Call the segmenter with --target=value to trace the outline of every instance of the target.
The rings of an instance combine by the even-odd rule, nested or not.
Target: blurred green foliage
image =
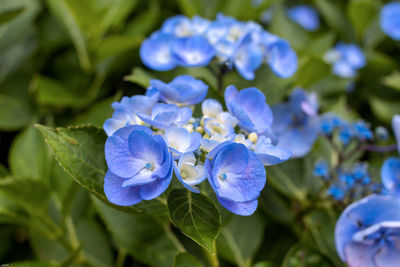
[[[251,217],[241,218],[215,208],[208,198],[193,196],[199,209],[206,207],[208,214],[199,214],[200,220],[208,217],[210,224],[199,225],[205,234],[184,228],[171,218],[179,230],[170,223],[167,204],[182,196],[182,191],[175,191],[169,199],[162,198],[131,207],[118,209],[106,200],[102,187],[106,167],[103,152],[105,135],[99,128],[112,113],[111,104],[123,95],[142,94],[152,77],[168,81],[177,75],[186,73],[202,79],[210,85],[209,96],[220,99],[215,75],[207,68],[179,69],[164,73],[150,71],[144,68],[138,56],[138,49],[142,40],[159,27],[164,19],[175,14],[196,15],[212,18],[219,12],[244,20],[258,20],[265,9],[274,8],[273,17],[266,29],[288,40],[299,55],[299,70],[290,79],[279,79],[266,67],[259,68],[254,81],[246,81],[233,71],[226,76],[225,85],[234,84],[239,88],[254,86],[265,92],[269,104],[275,104],[285,99],[293,87],[298,86],[318,93],[322,112],[332,111],[350,120],[363,117],[374,125],[388,126],[393,115],[400,112],[400,44],[383,35],[379,27],[379,10],[384,2],[372,0],[326,0],[304,1],[315,6],[321,16],[322,26],[317,32],[307,32],[286,17],[284,8],[301,1],[187,0],[163,1],[111,0],[0,0],[0,240],[0,264],[18,262],[14,266],[212,266],[219,259],[221,266],[343,266],[335,252],[333,237],[334,224],[341,208],[320,195],[322,183],[312,176],[312,164],[317,159],[335,160],[324,139],[319,140],[309,156],[267,169],[268,183],[262,195],[258,212]],[[368,63],[355,80],[346,80],[333,75],[323,56],[337,41],[354,42],[363,47]],[[375,181],[379,179],[380,156],[368,155]],[[176,209],[178,217],[193,212],[188,201],[187,206],[169,205],[168,209]],[[354,83],[354,91],[347,89]],[[188,236],[204,247],[198,246]],[[34,124],[46,125],[35,128]]]

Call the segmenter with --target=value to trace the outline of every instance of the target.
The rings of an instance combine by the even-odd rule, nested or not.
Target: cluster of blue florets
[[[241,215],[250,215],[256,210],[258,197],[266,182],[265,166],[278,164],[290,158],[292,153],[287,149],[276,145],[270,137],[273,115],[263,93],[256,88],[247,88],[239,91],[232,85],[225,90],[225,101],[228,111],[224,111],[221,103],[213,99],[205,99],[208,89],[206,83],[184,74],[167,83],[152,79],[145,95],[137,95],[130,97],[123,97],[121,101],[113,103],[114,115],[103,124],[108,137],[105,147],[106,160],[109,169],[105,178],[104,190],[110,202],[122,206],[133,205],[145,200],[155,199],[169,187],[173,173],[185,188],[195,193],[200,193],[199,185],[207,178],[209,184],[214,191],[220,204],[232,212]],[[201,103],[202,117],[193,117],[194,105]]]
[[[163,23],[162,27],[142,43],[140,50],[140,56],[144,64],[149,68],[160,71],[172,70],[178,66],[189,67],[208,66],[213,59],[221,69],[225,68],[230,69],[235,68],[244,79],[252,80],[255,76],[254,72],[264,63],[268,64],[272,71],[280,77],[287,78],[294,74],[297,69],[297,55],[287,41],[264,30],[260,25],[253,21],[243,22],[218,13],[216,20],[212,21],[196,16],[192,18],[180,15],[169,18]]]

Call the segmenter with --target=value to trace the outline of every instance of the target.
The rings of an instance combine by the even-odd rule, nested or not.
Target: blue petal
[[[293,115],[291,111],[291,107],[287,104],[279,104],[277,105],[272,107],[273,118],[274,118],[272,126],[272,130],[276,132],[281,132],[288,128],[292,121],[292,117]]]
[[[176,60],[171,51],[171,47],[175,39],[173,35],[159,32],[155,32],[147,39],[143,42],[140,48],[140,55],[141,59],[145,65],[151,69],[161,71],[165,71],[174,69],[177,65]]]
[[[333,66],[333,71],[337,76],[345,78],[352,78],[356,76],[356,70],[352,67],[345,61],[344,60],[340,60],[340,61],[335,62]]]
[[[119,129],[124,127],[125,125],[126,127],[126,123],[127,122],[114,119],[110,118],[112,119],[107,119],[104,123],[103,128],[108,136],[110,136],[114,133]]]
[[[366,267],[381,267],[379,264],[378,266],[374,260],[374,256],[379,248],[378,244],[372,245],[367,245],[359,243],[354,242],[350,242],[346,247],[345,250],[346,263],[351,267],[355,267],[359,266]],[[390,267],[390,265],[383,265],[381,266],[383,267]]]
[[[105,146],[105,156],[107,164],[110,170],[115,174],[120,177],[129,178],[133,176],[144,167],[144,163],[142,160],[135,158],[130,152],[128,143],[129,137],[132,132],[136,130],[142,132],[153,133],[150,129],[143,126],[136,125],[132,126],[128,126],[120,129],[107,139]]]
[[[314,31],[318,29],[319,25],[319,19],[318,14],[315,10],[315,9],[310,6],[306,5],[299,5],[288,9],[287,13],[290,19],[299,24],[300,26],[309,31]]]
[[[279,41],[272,43],[268,48],[267,60],[268,64],[274,73],[280,77],[287,78],[291,76],[296,72],[297,68],[297,56],[295,52],[291,48],[288,42],[284,40],[279,40]]]
[[[381,175],[382,183],[385,189],[390,193],[399,196],[400,190],[400,158],[397,158],[391,157],[387,159],[386,159],[383,164],[381,170]]]
[[[129,136],[128,144],[131,155],[135,158],[144,160],[148,162],[161,164],[163,160],[163,148],[162,146],[166,143],[161,143],[156,139],[154,135],[147,132],[137,130],[139,131],[133,131]]]
[[[151,88],[156,88],[160,93],[160,100],[169,103],[175,103],[180,98],[179,93],[174,87],[159,80],[153,79],[151,79],[150,82]]]
[[[162,179],[158,179],[151,183],[146,184],[141,186],[140,190],[139,192],[141,197],[145,200],[150,200],[155,198],[161,195],[168,187],[171,181],[172,177],[172,172],[173,168],[172,166],[172,162],[170,162],[168,174],[167,174],[166,178]]]
[[[400,40],[400,3],[396,2],[390,2],[392,3],[388,3],[381,9],[380,18],[380,24],[382,31],[388,35],[393,39],[396,40]]]
[[[104,191],[107,198],[111,203],[121,206],[127,206],[134,205],[142,201],[139,192],[140,187],[134,187],[122,188],[122,184],[126,179],[117,176],[110,171],[107,171],[104,182]]]
[[[218,200],[223,207],[235,214],[243,216],[249,216],[253,214],[256,210],[258,205],[258,203],[257,199],[246,202],[236,202],[217,197]]]
[[[181,104],[188,105],[192,105],[200,103],[206,96],[208,91],[208,86],[203,81],[195,79],[191,76],[187,75],[180,75],[173,80],[170,84],[172,86],[179,92],[179,97],[177,102]]]
[[[234,101],[235,97],[236,96],[238,92],[237,88],[233,85],[229,85],[225,90],[224,96],[226,105],[229,111],[230,109],[230,103],[232,103]]]
[[[176,176],[183,186],[188,189],[192,192],[196,193],[200,193],[200,190],[195,186],[191,186],[186,183],[185,182],[181,175],[180,174],[179,170],[178,170],[176,162],[173,163],[174,171],[174,172]]]
[[[258,146],[256,149],[256,154],[257,156],[265,166],[269,166],[278,164],[283,162],[287,160],[291,157],[292,153],[287,149],[280,147],[272,146],[274,145],[270,144],[268,145]]]
[[[219,114],[220,113],[224,112],[223,111],[221,103],[214,99],[207,99],[203,101],[201,106],[203,115],[207,117],[212,117],[216,118]]]
[[[237,70],[245,79],[249,80],[253,80],[255,75],[254,74],[255,70],[256,70],[261,66],[263,59],[264,54],[262,49],[258,44],[254,43],[251,37],[251,34],[247,34],[242,41],[235,53],[234,63]]]
[[[209,63],[214,56],[215,52],[213,47],[209,43],[206,39],[200,36],[193,36],[191,37],[186,37],[175,39],[173,46],[173,53],[179,64],[185,67],[205,66]]]
[[[400,249],[397,244],[391,244],[386,243],[386,246],[385,246],[379,250],[378,251],[374,256],[374,261],[376,264],[376,266],[383,267],[397,267],[400,262]]]

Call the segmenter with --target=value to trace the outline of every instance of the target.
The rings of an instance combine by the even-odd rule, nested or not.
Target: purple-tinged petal
[[[218,200],[223,207],[235,214],[243,216],[249,216],[253,214],[256,210],[258,205],[258,203],[257,199],[245,202],[236,202],[217,197]]]

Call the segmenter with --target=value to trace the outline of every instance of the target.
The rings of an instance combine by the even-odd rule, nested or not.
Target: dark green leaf
[[[1,11],[0,14],[0,25],[6,23],[10,22],[11,21],[24,11],[24,9],[23,7],[19,7],[11,10]]]
[[[125,213],[109,207],[105,205],[97,199],[92,198],[96,209],[118,246],[125,248],[129,253],[142,262],[156,267],[161,266],[171,266],[174,257],[178,251],[173,242],[168,237],[165,232],[154,219],[148,216]]]
[[[186,253],[179,253],[179,254],[175,256],[174,264],[173,267],[201,267],[203,266],[194,256],[190,254],[185,252]]]
[[[205,248],[212,253],[215,252],[213,242],[217,238],[221,225],[221,218],[217,209],[211,200],[202,194],[194,194],[185,189],[176,189],[171,192],[168,198],[168,208],[171,219],[175,226],[179,228],[186,235]]]
[[[398,101],[387,100],[378,98],[373,96],[369,97],[369,102],[372,110],[375,116],[377,117],[388,124],[391,122],[393,115],[398,114],[400,113],[400,106],[398,102]]]
[[[11,171],[15,177],[29,178],[48,182],[50,176],[52,157],[48,148],[38,130],[31,126],[17,136],[14,140],[9,153],[9,163]]]
[[[140,44],[143,41],[144,37],[139,35],[134,36],[114,35],[110,36],[103,40],[96,50],[96,57],[98,61],[101,61],[111,57],[117,56],[132,49],[137,48]]]
[[[15,267],[56,267],[57,265],[51,262],[41,261],[24,261],[22,262],[18,262],[12,263],[12,266]]]
[[[299,64],[299,69],[296,74],[297,85],[306,88],[311,86],[319,81],[330,73],[330,66],[323,61],[319,58],[315,57],[308,57],[304,59],[304,61]]]
[[[0,110],[3,112],[0,112],[0,130],[10,131],[12,130],[16,130],[23,127],[28,124],[31,120],[31,115],[28,108],[19,100],[15,98],[8,96],[4,95],[0,95]]]
[[[332,267],[332,264],[328,261],[320,254],[316,251],[306,246],[305,244],[300,243],[293,246],[288,253],[285,258],[283,262],[282,267],[297,267],[301,266],[314,267]]]
[[[253,257],[261,244],[264,233],[264,224],[262,219],[256,214],[248,217],[234,216],[227,225],[222,228],[217,240],[217,250],[219,255],[228,261],[239,266],[250,266]]]

